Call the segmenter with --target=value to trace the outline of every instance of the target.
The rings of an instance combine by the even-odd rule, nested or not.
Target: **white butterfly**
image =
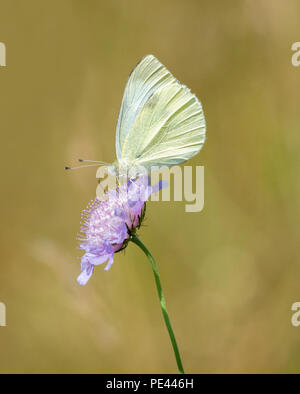
[[[185,86],[180,84],[166,68],[152,55],[147,55],[139,62],[130,75],[125,90],[116,130],[116,142],[117,166],[122,167],[142,166],[148,169],[152,166],[170,166],[182,163],[198,153],[204,144],[206,128],[205,120],[201,104],[195,95]]]
[[[142,167],[149,171],[152,166],[170,166],[182,163],[198,153],[205,142],[206,124],[201,104],[195,95],[185,86],[179,83],[167,69],[152,55],[147,55],[141,60],[130,74],[125,90],[117,125],[116,136],[116,153],[117,159],[114,164],[116,169]]]

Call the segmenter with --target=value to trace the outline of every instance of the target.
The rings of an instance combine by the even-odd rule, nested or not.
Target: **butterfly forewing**
[[[139,62],[130,75],[125,89],[119,116],[117,125],[116,138],[116,152],[118,161],[121,160],[122,147],[126,137],[134,122],[139,113],[154,92],[174,81],[175,79],[167,69],[152,55],[147,55]]]

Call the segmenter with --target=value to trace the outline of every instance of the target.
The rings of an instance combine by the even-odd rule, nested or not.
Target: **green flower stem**
[[[179,372],[184,374],[184,370],[182,364],[180,355],[175,337],[170,321],[167,310],[161,283],[158,268],[153,257],[148,249],[136,235],[132,235],[131,239],[135,244],[139,246],[148,258],[152,266],[153,271],[157,288],[159,298],[162,312],[167,329],[170,337],[174,352]]]

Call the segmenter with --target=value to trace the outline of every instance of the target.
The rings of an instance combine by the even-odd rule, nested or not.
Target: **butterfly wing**
[[[205,120],[201,104],[197,98],[186,86],[182,85],[152,56],[147,56],[142,62],[149,60],[148,66],[143,68],[144,74],[138,73],[144,80],[139,82],[143,87],[144,93],[135,93],[139,98],[138,103],[132,105],[135,113],[127,116],[131,123],[129,129],[123,134],[119,141],[119,152],[118,161],[124,161],[131,166],[139,165],[148,168],[155,165],[160,166],[169,166],[182,163],[199,152],[205,141]],[[159,69],[158,73],[163,71],[164,77],[156,84],[152,83],[150,88],[147,84],[155,71],[149,72],[149,63],[155,65],[154,69]],[[131,90],[139,85],[131,83]]]
[[[152,55],[147,55],[139,62],[130,75],[125,89],[119,116],[117,125],[116,136],[116,152],[118,161],[122,160],[121,153],[124,142],[137,117],[141,110],[154,92],[161,88],[166,86],[175,80],[175,79],[167,69]]]

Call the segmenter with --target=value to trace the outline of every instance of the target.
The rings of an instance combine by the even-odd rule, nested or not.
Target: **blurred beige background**
[[[80,212],[95,195],[95,168],[65,174],[63,165],[75,163],[78,157],[111,161],[115,159],[115,128],[124,87],[130,71],[142,56],[152,52],[182,82],[191,88],[203,103],[208,127],[208,138],[202,152],[188,164],[205,166],[205,208],[200,214],[185,213],[184,203],[148,203],[146,225],[139,234],[157,259],[160,270],[168,307],[187,372],[298,372],[300,367],[300,329],[291,325],[291,304],[300,300],[299,217],[300,68],[291,65],[291,43],[300,40],[299,20],[300,4],[297,0],[216,1],[142,0],[78,1],[0,0],[0,41],[7,45],[7,68],[0,68],[1,195],[0,301],[7,305],[7,327],[0,327],[0,372],[30,372],[171,373],[177,371],[170,343],[162,318],[150,265],[140,250],[133,244],[117,256],[111,270],[105,273],[100,266],[85,289],[77,285],[76,278],[80,271],[76,238],[79,228]]]

